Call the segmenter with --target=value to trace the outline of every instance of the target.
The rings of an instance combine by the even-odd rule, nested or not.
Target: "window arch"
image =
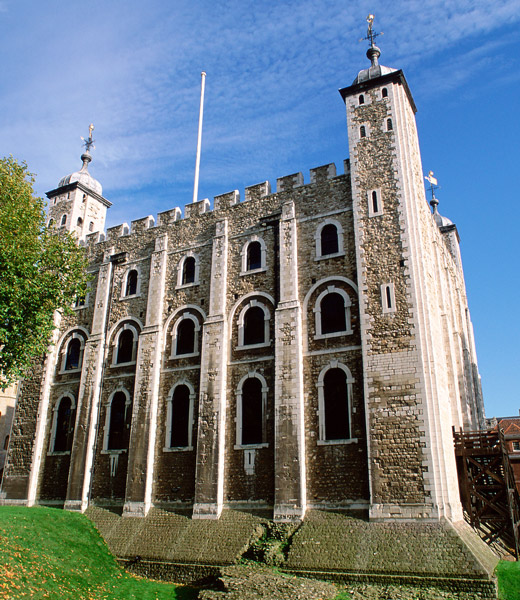
[[[200,328],[200,324],[198,318],[189,312],[184,312],[175,323],[172,333],[172,347],[170,357],[185,356],[183,357],[199,355],[198,340]]]
[[[54,224],[54,220],[52,217],[50,220],[49,218],[48,226],[49,228],[53,226]]]
[[[270,313],[267,307],[262,303],[257,300],[252,300],[241,310],[238,321],[238,331],[239,347],[255,347],[266,346],[270,344],[269,333],[269,327]]]
[[[241,274],[244,275],[253,272],[257,272],[266,270],[266,245],[264,241],[261,237],[254,235],[244,244],[241,251],[242,265]]]
[[[89,222],[89,226],[88,228],[89,232],[93,232],[94,228],[94,222],[92,221]]]
[[[60,372],[73,371],[77,371],[81,369],[82,365],[85,341],[84,333],[77,331],[73,331],[70,335],[69,339],[63,347],[61,361],[61,365]]]
[[[126,272],[126,275],[124,279],[124,284],[123,289],[124,293],[121,295],[124,297],[134,296],[139,295],[140,291],[140,281],[139,272],[137,268],[133,268]]]
[[[387,131],[392,131],[393,129],[393,125],[391,117],[386,120],[386,127]]]
[[[58,399],[54,407],[49,450],[52,453],[59,453],[70,452],[72,448],[75,422],[75,416],[76,406],[73,394],[67,394]]]
[[[112,365],[126,364],[135,362],[137,357],[138,331],[133,325],[126,323],[118,332],[114,340],[113,360]]]
[[[352,333],[351,320],[351,301],[349,295],[343,290],[332,285],[318,295],[314,309],[315,317],[316,338],[324,338],[333,337],[350,334]]]
[[[240,448],[245,447],[267,447],[266,426],[267,400],[268,387],[266,381],[263,376],[256,372],[250,372],[240,380],[237,390],[237,414],[236,447]]]
[[[80,227],[83,225],[83,219],[80,217],[78,217],[77,222],[77,226]]]
[[[382,88],[382,97],[384,98],[388,97],[388,91],[386,87],[384,88]]]
[[[358,440],[352,438],[351,416],[352,412],[352,391],[354,380],[348,367],[336,361],[331,361],[320,373],[317,384],[318,392],[319,438],[318,444],[333,444],[350,442]]]
[[[181,259],[178,264],[177,287],[196,285],[199,283],[199,257],[192,252],[190,252]]]
[[[107,404],[105,420],[103,447],[105,453],[126,451],[128,447],[130,426],[132,411],[132,404],[130,395],[126,389],[118,389],[111,395]]]
[[[67,215],[65,214],[63,214],[61,220],[61,226],[65,226],[67,221]]]
[[[358,102],[359,100],[359,105],[363,105],[365,102],[364,96],[362,93],[360,96],[359,94]]]
[[[182,450],[192,450],[193,409],[194,411],[195,391],[191,384],[185,381],[180,381],[169,392],[167,406],[166,437],[164,451]]]
[[[327,258],[333,256],[338,256],[344,254],[343,233],[343,229],[338,221],[331,219],[327,219],[317,228],[315,236],[316,250],[316,259]]]
[[[367,137],[367,130],[366,125],[362,125],[359,130],[360,134],[360,138],[364,138]]]

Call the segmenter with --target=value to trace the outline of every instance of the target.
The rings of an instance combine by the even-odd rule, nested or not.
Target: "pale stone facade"
[[[54,504],[83,512],[89,504],[122,506],[124,515],[145,516],[152,505],[190,512],[194,518],[216,519],[226,507],[268,512],[276,521],[301,520],[308,508],[365,511],[373,520],[462,518],[451,428],[475,429],[483,425],[484,414],[475,351],[455,226],[429,208],[425,196],[412,97],[402,72],[379,66],[373,52],[371,66],[340,92],[346,104],[350,157],[341,176],[331,164],[311,170],[309,184],[300,173],[278,179],[275,194],[267,182],[247,188],[242,203],[237,191],[215,197],[212,211],[207,199],[186,206],[183,219],[178,208],[103,231],[107,202],[87,170],[91,155],[84,153],[82,170],[64,179],[49,195],[49,218],[76,233],[87,249],[92,277],[88,296],[59,321],[50,352],[22,387],[3,485],[3,503]]]

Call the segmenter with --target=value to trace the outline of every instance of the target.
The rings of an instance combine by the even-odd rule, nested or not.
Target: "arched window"
[[[55,408],[54,415],[54,440],[52,448],[52,452],[67,452],[71,450],[72,446],[74,426],[75,407],[71,396],[63,396],[58,402]]]
[[[236,443],[238,447],[249,446],[267,446],[266,439],[266,415],[267,395],[268,389],[265,379],[259,374],[255,372],[250,373],[243,377],[238,386],[237,393],[237,422]]]
[[[138,271],[135,269],[133,269],[128,272],[126,283],[125,296],[131,296],[137,294],[138,284]]]
[[[388,97],[388,92],[387,88],[383,88],[382,91],[382,97],[384,98]]]
[[[92,232],[94,229],[94,222],[92,221],[90,221],[89,226],[89,232]]]
[[[260,344],[265,342],[265,325],[264,327],[265,315],[264,310],[258,306],[251,306],[246,312],[244,316],[243,335],[243,345],[247,345]]]
[[[318,389],[319,417],[319,443],[337,443],[351,440],[351,422],[352,386],[354,381],[347,367],[333,360],[320,374],[317,385]]]
[[[259,379],[255,378],[248,378],[244,383],[242,387],[242,403],[241,426],[242,434],[241,445],[259,444],[263,442],[263,424],[262,391],[262,385]]]
[[[81,339],[77,337],[72,338],[68,344],[65,365],[65,370],[72,370],[79,369],[81,365],[81,354],[82,346]]]
[[[359,97],[359,105],[361,105],[365,103],[364,96],[362,93]]]
[[[182,284],[184,285],[195,282],[195,276],[196,262],[194,256],[188,256],[184,261],[182,272]]]
[[[360,128],[360,138],[365,138],[366,136],[366,126],[364,125],[363,124]]]
[[[339,253],[338,234],[337,227],[333,224],[329,223],[322,228],[321,233],[321,255],[323,256],[327,255]]]
[[[53,226],[54,224],[54,219],[51,218],[48,223],[48,226],[49,228]]]
[[[393,130],[393,126],[392,119],[390,118],[388,118],[386,122],[387,126],[387,131],[391,131]]]
[[[67,216],[65,213],[63,216],[62,214],[61,222],[61,226],[62,226],[66,225],[67,220]]]
[[[83,225],[83,219],[80,217],[78,217],[77,222],[77,226],[79,227]]]
[[[105,450],[113,450],[122,450],[127,449],[128,441],[128,434],[129,422],[131,414],[129,397],[124,391],[117,391],[113,396],[109,404],[107,411],[107,415],[108,425],[105,430],[106,440]]]
[[[381,189],[374,190],[370,190],[367,192],[368,202],[368,211],[369,217],[379,216],[383,214],[383,205]]]
[[[131,329],[124,329],[120,334],[118,340],[117,347],[116,364],[128,363],[135,360],[134,355],[134,331]]]
[[[175,387],[170,399],[169,414],[169,438],[167,441],[167,448],[183,448],[191,446],[191,437],[193,402],[193,394],[189,387],[185,384],[180,384]]]
[[[266,246],[264,240],[257,235],[253,235],[243,246],[241,252],[241,260],[242,262],[241,275],[245,275],[253,271],[262,271],[266,269]]]
[[[321,328],[322,334],[346,331],[346,323],[343,297],[339,294],[334,292],[326,295],[321,302]]]
[[[352,333],[350,308],[351,302],[349,295],[343,290],[331,285],[318,296],[314,310],[315,314],[316,338],[333,337]]]
[[[262,249],[261,245],[259,241],[253,241],[248,244],[247,251],[247,271],[258,269],[262,268]]]
[[[178,355],[192,354],[196,351],[195,336],[195,322],[190,318],[183,318],[178,325],[176,333],[176,349],[175,354]]]

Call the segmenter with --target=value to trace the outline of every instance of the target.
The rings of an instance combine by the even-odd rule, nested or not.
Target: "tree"
[[[27,371],[33,360],[46,352],[54,327],[54,314],[57,310],[68,312],[74,299],[85,294],[87,281],[85,252],[71,234],[45,226],[45,205],[43,200],[35,196],[33,188],[34,176],[28,172],[26,163],[19,163],[12,157],[0,159],[0,388],[19,378]]]

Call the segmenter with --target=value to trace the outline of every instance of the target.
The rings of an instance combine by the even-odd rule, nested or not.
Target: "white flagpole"
[[[204,95],[205,85],[205,80],[206,74],[203,70],[201,73],[201,90],[200,105],[199,120],[198,133],[197,152],[196,159],[195,176],[193,196],[193,202],[197,202],[198,198],[199,170],[200,164],[201,142],[202,132],[203,110]]]

